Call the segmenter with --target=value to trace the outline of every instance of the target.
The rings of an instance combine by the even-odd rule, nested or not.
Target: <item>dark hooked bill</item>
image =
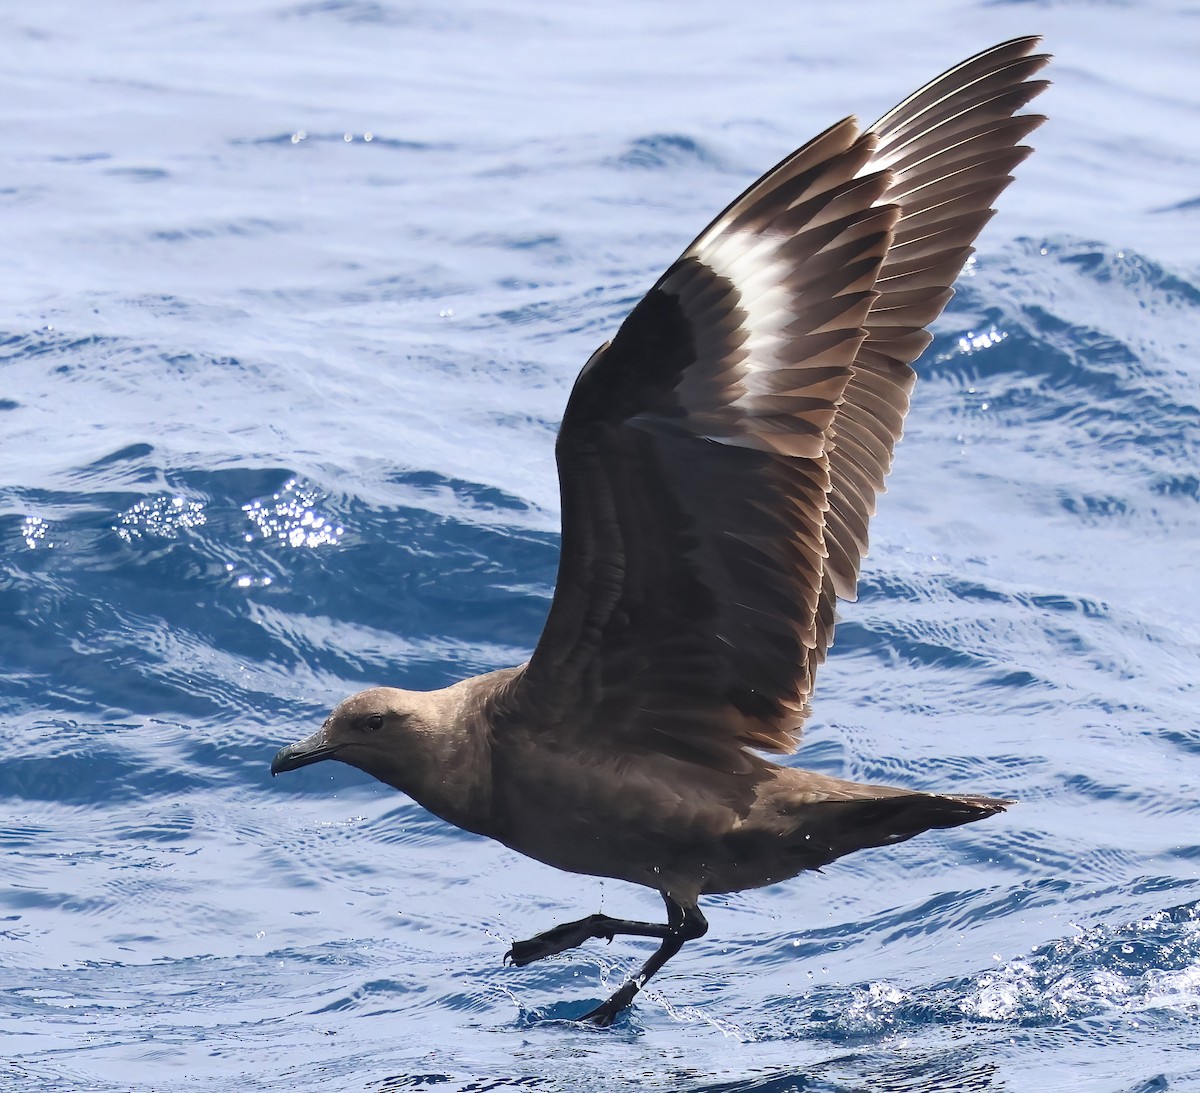
[[[341,744],[328,744],[322,738],[322,732],[318,733],[281,749],[274,757],[271,764],[272,775],[301,768],[329,758],[340,748]]]

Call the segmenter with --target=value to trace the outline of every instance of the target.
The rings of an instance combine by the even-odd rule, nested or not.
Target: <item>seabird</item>
[[[1045,88],[1036,36],[998,44],[947,71],[863,131],[852,116],[832,126],[763,175],[711,222],[584,365],[569,397],[556,446],[561,491],[562,541],[556,589],[543,632],[528,662],[426,693],[380,686],[338,704],[318,732],[277,752],[273,775],[331,758],[352,765],[403,792],[445,821],[569,872],[621,879],[659,891],[667,907],[665,924],[594,914],[513,943],[505,959],[520,967],[596,939],[630,934],[661,941],[637,975],[580,1019],[607,1026],[684,943],[707,933],[699,897],[774,884],[863,848],[895,844],[929,829],[953,827],[1002,812],[1010,800],[861,784],[770,762],[759,753],[795,751],[819,666],[833,640],[836,601],[854,599],[868,528],[908,407],[916,360],[1011,172],[1031,151],[1020,142],[1045,119],[1017,112]]]

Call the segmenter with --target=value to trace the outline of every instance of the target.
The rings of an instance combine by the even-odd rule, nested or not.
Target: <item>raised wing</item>
[[[1011,171],[1033,151],[1019,143],[1046,119],[1041,115],[1013,115],[1049,85],[1032,78],[1051,58],[1033,53],[1041,38],[1025,37],[999,44],[952,68],[886,114],[868,130],[879,141],[869,167],[889,169],[893,177],[884,199],[900,206],[901,216],[875,286],[879,294],[865,321],[867,336],[858,352],[829,436],[830,488],[824,535],[829,554],[823,577],[816,646],[809,652],[809,680],[832,642],[835,600],[856,598],[859,567],[868,547],[867,527],[899,441],[916,375],[910,366],[933,339],[925,327],[940,315],[953,293],[951,286],[972,253],[974,238],[995,213],[991,205],[1012,180]]]
[[[935,81],[865,134],[848,118],[787,158],[734,201],[675,262],[581,372],[569,401],[557,445],[563,512],[563,546],[556,592],[547,625],[520,684],[520,699],[557,733],[620,734],[624,748],[640,746],[734,770],[751,762],[744,748],[790,751],[807,713],[814,671],[831,639],[833,598],[853,591],[869,515],[900,428],[911,380],[899,373],[925,346],[923,327],[948,300],[946,269],[957,271],[1010,162],[984,156],[1004,139],[995,128],[990,88],[964,76],[985,54]]]

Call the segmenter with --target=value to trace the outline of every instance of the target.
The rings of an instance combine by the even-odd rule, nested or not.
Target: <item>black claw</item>
[[[553,950],[547,952],[547,947],[536,938],[523,941],[514,941],[509,951],[505,954],[504,961],[505,966],[511,965],[517,967],[522,967],[546,956],[553,955]]]

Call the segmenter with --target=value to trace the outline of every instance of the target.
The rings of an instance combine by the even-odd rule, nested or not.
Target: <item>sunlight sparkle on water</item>
[[[294,548],[313,548],[340,543],[344,529],[316,511],[314,505],[318,497],[317,491],[292,479],[269,499],[253,501],[241,507],[263,539],[279,539]]]
[[[43,542],[47,533],[48,527],[46,523],[42,518],[35,516],[27,516],[22,524],[21,533],[29,549],[34,549],[40,544],[51,548],[54,543]]]
[[[986,349],[998,344],[1007,338],[1007,334],[993,327],[987,331],[979,333],[969,332],[958,339],[958,348],[961,353],[967,354]]]
[[[181,497],[164,496],[149,500],[142,500],[118,515],[113,530],[127,543],[145,537],[176,538],[181,530],[200,527],[207,523],[203,502],[189,501]]]

